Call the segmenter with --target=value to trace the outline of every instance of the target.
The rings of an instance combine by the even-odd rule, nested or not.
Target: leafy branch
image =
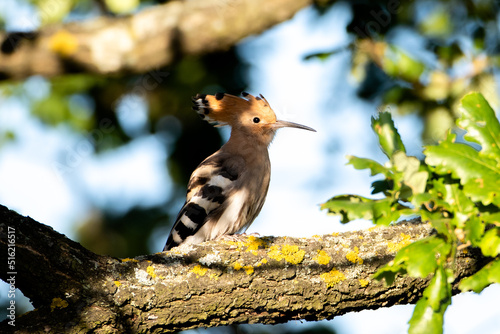
[[[402,245],[430,236],[433,228],[416,220],[388,227],[302,238],[279,237],[249,238],[240,242],[214,241],[155,254],[122,259],[95,254],[50,228],[0,205],[0,263],[7,263],[14,250],[17,261],[8,263],[16,273],[6,270],[0,271],[0,279],[15,285],[32,303],[36,309],[19,317],[13,315],[0,324],[0,333],[168,333],[195,328],[250,323],[275,324],[295,320],[313,321],[332,318],[350,312],[416,302],[430,279],[396,277],[394,285],[387,286],[370,277],[389,260],[394,259],[395,253]],[[476,252],[460,253],[457,263],[460,278],[469,277],[485,266],[485,258]],[[452,293],[458,293],[456,280]]]
[[[415,157],[408,155],[389,112],[381,112],[377,118],[372,118],[372,128],[378,137],[381,149],[389,159],[384,165],[369,159],[348,156],[349,163],[357,169],[369,169],[372,176],[381,175],[385,178],[372,182],[373,194],[383,194],[383,199],[372,199],[355,195],[336,195],[321,206],[330,213],[341,216],[343,224],[355,219],[369,219],[378,225],[387,225],[409,215],[419,215],[424,222],[429,222],[435,230],[435,234],[402,248],[390,263],[376,272],[374,278],[386,281],[390,286],[398,275],[425,278],[432,274],[431,282],[416,305],[410,324],[409,333],[442,333],[444,312],[451,302],[452,284],[457,277],[456,266],[457,253],[466,251],[469,246],[478,247],[484,256],[493,258],[491,262],[474,275],[459,283],[460,290],[480,292],[491,283],[500,283],[500,124],[493,110],[481,94],[471,93],[462,98],[460,107],[461,115],[455,124],[467,132],[462,143],[456,142],[457,135],[449,132],[447,138],[438,144],[424,147],[425,162],[421,162]]]

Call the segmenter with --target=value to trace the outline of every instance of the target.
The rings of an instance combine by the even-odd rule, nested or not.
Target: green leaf
[[[404,264],[406,270],[410,276],[424,278],[436,270],[438,263],[436,256],[439,254],[441,258],[445,258],[451,247],[442,239],[434,236],[427,238],[415,242],[405,247],[399,251],[394,260],[395,265]]]
[[[80,94],[84,91],[90,90],[94,87],[98,87],[110,82],[103,78],[95,75],[89,74],[72,74],[53,78],[51,80],[52,85],[51,90],[56,93],[62,96],[63,95]]]
[[[416,158],[412,156],[408,156],[403,152],[399,151],[394,154],[392,159],[396,170],[403,173],[403,182],[413,191],[409,196],[419,194],[424,192],[426,187],[428,176],[428,172],[424,171],[419,171],[420,165],[420,161]]]
[[[451,286],[448,281],[448,276],[452,277],[453,276],[442,267],[444,266],[439,266],[436,270],[435,274],[428,287],[424,290],[422,298],[417,302],[412,317],[409,322],[410,326],[409,331],[410,334],[437,334],[443,332],[443,318],[445,310],[451,303]]]
[[[112,12],[116,14],[123,14],[132,12],[135,9],[140,5],[140,1],[138,0],[104,0],[105,3],[107,8]]]
[[[500,228],[494,227],[486,232],[479,245],[483,254],[484,255],[493,257],[497,256],[500,252]]]
[[[445,184],[443,179],[432,180],[431,184],[433,187],[428,191],[434,204],[434,210],[439,209],[449,211],[453,213],[455,222],[457,227],[463,228],[466,221],[472,216],[477,214],[478,210],[474,203],[466,196],[457,183]]]
[[[499,204],[500,190],[500,168],[495,160],[485,157],[481,157],[475,149],[467,145],[463,144],[454,143],[455,135],[450,134],[447,139],[436,146],[428,146],[425,150],[427,164],[435,167],[436,173],[443,175],[451,173],[453,177],[460,179],[460,183],[464,186],[464,193],[469,196],[475,201],[480,201],[485,205],[492,203]]]
[[[399,275],[403,275],[406,274],[406,270],[405,270],[403,265],[388,265],[381,268],[373,275],[373,279],[380,280],[385,279],[386,284],[388,285],[392,285],[395,279],[396,275],[401,274]]]
[[[407,177],[405,177],[405,182],[412,190],[412,195],[414,195],[419,194],[424,192],[427,184],[427,180],[430,174],[426,171],[421,171],[412,174]]]
[[[497,224],[499,227],[500,225],[500,212],[491,213],[487,212],[483,212],[481,215],[482,219],[486,222],[492,224]]]
[[[322,52],[310,54],[305,56],[304,59],[305,60],[318,59],[323,61],[329,59],[332,55],[337,54],[337,53],[342,50],[334,50],[336,51],[326,52]]]
[[[423,222],[430,222],[434,228],[435,228],[439,235],[449,238],[452,236],[452,232],[450,228],[451,219],[444,217],[442,212],[429,212],[424,210],[420,210],[421,218]]]
[[[460,111],[462,112],[461,116],[457,121],[457,125],[468,132],[464,139],[480,144],[482,147],[481,153],[500,162],[500,124],[496,116],[494,111],[482,95],[474,92],[466,95],[461,101]]]
[[[497,165],[496,161],[488,158],[480,157],[478,151],[467,145],[454,142],[456,135],[450,134],[446,140],[435,146],[427,146],[423,153],[427,156],[425,160],[428,165],[435,166],[437,173],[443,175],[452,173],[453,177],[460,179],[462,185],[472,179],[482,179],[486,182],[496,179],[500,173],[500,169]]]
[[[455,213],[467,214],[468,213],[476,213],[477,210],[473,202],[465,195],[463,191],[459,189],[459,184],[445,184],[446,193],[443,197],[444,201],[448,203],[454,209]]]
[[[373,203],[373,222],[377,225],[382,225],[387,226],[393,222],[397,221],[404,212],[398,210],[394,205],[392,198],[384,198],[386,199],[374,200]]]
[[[420,161],[416,158],[411,156],[407,156],[404,152],[399,151],[394,154],[392,159],[393,163],[393,164],[396,168],[397,171],[409,174],[412,174],[418,172],[420,165]]]
[[[397,274],[403,275],[407,273],[411,276],[424,278],[435,271],[441,265],[436,257],[446,259],[451,249],[450,245],[441,238],[433,236],[412,243],[399,251],[396,256],[391,265],[387,265],[378,270],[372,278],[379,280],[385,279],[388,285],[392,284]]]
[[[341,195],[330,198],[326,203],[321,204],[321,210],[327,209],[330,214],[341,216],[341,222],[344,223],[357,219],[365,219],[370,220],[373,216],[373,200],[361,196],[353,195]]]
[[[383,174],[385,178],[372,183],[373,192],[383,193],[387,198],[372,200],[358,196],[336,196],[321,206],[329,212],[342,215],[344,222],[357,218],[371,219],[377,224],[388,224],[404,215],[418,214],[424,222],[430,222],[437,232],[432,236],[413,243],[401,249],[391,263],[378,270],[373,277],[378,280],[385,279],[388,284],[392,284],[397,274],[425,278],[434,272],[434,276],[418,302],[410,322],[409,333],[442,333],[443,315],[451,300],[451,283],[454,278],[453,270],[443,268],[455,260],[457,238],[462,242],[470,242],[474,247],[479,247],[484,255],[497,258],[474,275],[462,281],[459,289],[479,291],[491,283],[500,283],[500,174],[500,124],[492,109],[480,94],[474,93],[462,98],[462,114],[457,124],[468,131],[465,139],[482,145],[480,152],[469,144],[455,143],[456,135],[449,132],[445,140],[436,145],[425,147],[426,166],[417,159],[406,155],[404,146],[389,112],[379,113],[378,118],[372,118],[372,127],[378,137],[382,151],[390,160],[385,166],[369,159],[348,156],[349,162],[357,169],[369,169],[372,175]]]
[[[16,140],[16,134],[13,132],[9,130],[5,130],[7,131],[0,131],[0,148],[5,144]]]
[[[349,160],[348,164],[351,164],[356,170],[369,169],[371,172],[371,176],[377,175],[378,174],[382,174],[386,176],[391,175],[391,172],[392,173],[390,169],[383,166],[377,162],[373,160],[364,158],[359,158],[354,156],[348,155],[346,158]]]
[[[372,189],[372,194],[376,194],[382,192],[385,194],[394,188],[394,184],[393,180],[387,179],[383,179],[385,180],[379,180],[372,182],[372,186],[373,190]]]
[[[471,290],[477,293],[481,292],[484,288],[493,283],[500,283],[500,259],[496,259],[485,266],[475,274],[462,280],[459,285],[460,290],[464,292]]]
[[[41,121],[47,124],[55,126],[63,122],[68,120],[71,114],[68,104],[67,97],[56,94],[50,94],[44,99],[40,100],[33,104],[32,108],[32,112],[34,116],[38,117]]]
[[[414,82],[418,81],[425,68],[424,64],[411,57],[406,53],[399,48],[390,44],[386,49],[385,55],[382,59],[382,68],[388,75],[401,78],[402,79],[410,82]]]
[[[454,25],[452,13],[444,6],[437,6],[433,11],[428,13],[425,20],[420,21],[418,27],[422,34],[433,38],[442,39],[446,39],[453,33],[454,29]]]
[[[73,6],[75,1],[70,0],[61,2],[56,5],[50,0],[40,0],[37,2],[38,8],[39,16],[43,25],[58,23],[62,21],[70,12]]]
[[[500,206],[500,174],[495,175],[490,175],[486,178],[478,178],[470,180],[464,185],[464,193],[471,198],[474,202],[481,202],[485,205],[494,204],[497,206]]]
[[[425,193],[417,194],[412,198],[411,203],[417,208],[423,206],[427,207],[429,211],[434,204],[434,199],[430,192]]]
[[[428,204],[433,206],[433,210],[437,210],[440,208],[449,211],[453,211],[451,205],[444,199],[448,197],[448,190],[447,185],[444,184],[444,179],[442,178],[432,180],[431,185],[429,192],[430,198],[428,198]]]
[[[379,142],[382,150],[387,157],[391,158],[395,152],[399,151],[406,152],[403,143],[399,134],[395,126],[390,113],[388,112],[379,112],[379,118],[372,117],[372,121],[371,124],[372,128],[379,138]]]
[[[374,224],[387,225],[396,220],[401,216],[401,211],[397,211],[392,205],[393,203],[391,198],[387,198],[376,200],[369,199],[361,196],[353,195],[342,195],[333,197],[325,203],[321,204],[321,209],[327,209],[330,214],[336,215],[341,217],[341,222],[344,223],[357,219],[373,220]]]
[[[475,246],[479,246],[479,244],[483,235],[485,229],[485,225],[483,221],[478,217],[474,215],[473,214],[465,223],[465,225],[464,230],[466,234],[466,239],[471,241],[472,245]]]

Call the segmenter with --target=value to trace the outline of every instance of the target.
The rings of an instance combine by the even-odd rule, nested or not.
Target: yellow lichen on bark
[[[209,273],[209,278],[211,279],[218,280],[220,275],[216,273],[211,273],[210,275]]]
[[[146,271],[152,278],[156,278],[157,276],[156,274],[153,266],[148,266]]]
[[[243,268],[248,276],[249,275],[250,275],[254,273],[254,269],[253,266],[249,265],[248,266],[244,266]]]
[[[357,280],[359,281],[361,287],[365,287],[369,284],[369,280],[361,279]]]
[[[387,242],[387,247],[389,251],[391,253],[399,251],[399,250],[408,245],[412,242],[411,240],[411,236],[403,233],[401,233],[400,236],[402,240],[399,242],[395,243],[391,242]]]
[[[239,262],[235,262],[233,265],[234,270],[238,271],[242,269],[240,268],[244,268],[243,267]]]
[[[264,259],[260,259],[262,260],[260,261],[254,266],[259,267],[263,264],[266,264],[267,263],[267,259],[263,258]]]
[[[246,252],[250,252],[254,255],[257,255],[257,250],[261,247],[265,248],[267,245],[267,243],[263,240],[254,236],[249,236],[247,241],[245,244],[247,247]]]
[[[201,265],[197,265],[190,271],[198,276],[196,277],[203,276],[207,273],[208,269],[209,268],[202,267]]]
[[[244,266],[242,266],[239,262],[235,262],[233,265],[234,270],[238,271],[242,269],[244,269],[248,276],[254,273],[254,267],[250,265]]]
[[[358,247],[354,247],[354,250],[347,253],[346,256],[347,260],[348,260],[353,263],[363,264],[363,260],[359,255],[359,251]]]
[[[65,308],[68,306],[68,302],[67,301],[60,298],[53,298],[50,308],[52,313],[56,308]]]
[[[315,261],[319,264],[326,265],[330,262],[331,258],[326,252],[322,250],[318,250],[318,254],[313,258],[313,261]]]
[[[63,56],[69,56],[73,54],[77,51],[78,47],[78,39],[72,34],[64,30],[56,32],[50,39],[49,44],[50,49],[54,52],[58,53]]]
[[[268,252],[268,256],[272,259],[279,261],[283,259],[288,262],[294,264],[298,264],[302,262],[304,258],[305,254],[305,250],[300,250],[298,246],[294,245],[288,245],[286,244],[282,246],[272,246]]]
[[[344,274],[334,268],[329,272],[325,273],[324,273],[320,275],[320,278],[326,283],[328,288],[330,288],[334,286],[340,282],[345,280],[346,278]]]
[[[247,241],[237,241],[225,240],[224,243],[237,247],[236,251],[242,251],[242,247],[246,247],[246,252],[250,252],[255,255],[257,255],[257,250],[261,247],[265,248],[267,247],[267,243],[262,239],[251,235],[245,240]]]

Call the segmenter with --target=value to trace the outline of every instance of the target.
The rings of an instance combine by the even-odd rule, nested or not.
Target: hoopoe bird
[[[262,209],[267,194],[270,181],[270,161],[267,149],[279,128],[288,127],[303,129],[316,132],[312,128],[291,122],[278,120],[266,99],[261,95],[255,97],[243,91],[243,98],[223,93],[212,95],[196,95],[193,99],[194,109],[203,119],[216,126],[230,125],[231,129],[230,139],[216,152],[204,160],[192,173],[188,186],[186,200],[177,217],[164,248],[165,251],[182,244],[195,244],[228,236],[232,236],[236,233],[246,231]]]

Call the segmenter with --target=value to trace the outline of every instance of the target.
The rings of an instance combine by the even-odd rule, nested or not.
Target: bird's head
[[[261,95],[256,97],[243,91],[243,98],[228,94],[222,93],[218,93],[214,95],[196,95],[193,99],[194,106],[193,108],[200,116],[211,124],[218,126],[230,125],[232,130],[247,134],[260,138],[269,145],[277,129],[284,127],[290,127],[308,130],[316,132],[312,128],[292,122],[278,120],[274,112],[265,98]]]

